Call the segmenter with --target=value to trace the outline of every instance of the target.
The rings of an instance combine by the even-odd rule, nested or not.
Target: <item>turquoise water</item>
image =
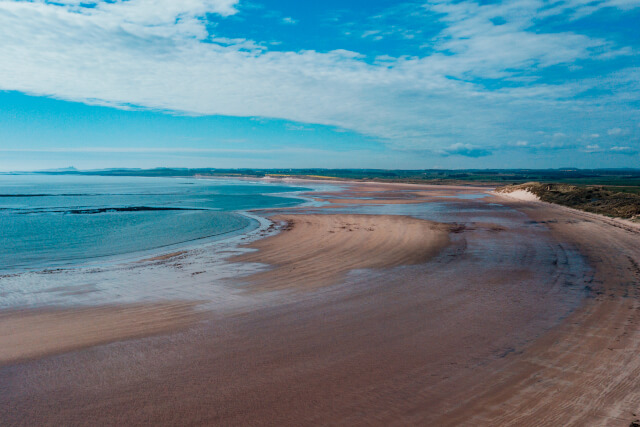
[[[234,180],[218,180],[165,178],[72,176],[74,175],[0,175],[0,272],[4,273],[47,268],[58,268],[98,259],[168,247],[207,238],[219,238],[248,231],[258,226],[257,222],[236,212],[252,209],[295,206],[304,201],[284,194],[306,189],[287,186]]]

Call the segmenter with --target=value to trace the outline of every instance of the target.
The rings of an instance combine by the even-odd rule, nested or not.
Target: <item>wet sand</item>
[[[139,262],[148,262],[159,261],[163,261],[183,255],[187,253],[187,251],[176,251],[178,252],[174,252],[157,256],[156,256],[138,261]]]
[[[234,261],[268,263],[272,269],[236,281],[249,291],[246,306],[214,309],[204,319],[181,331],[111,343],[22,362],[9,363],[0,369],[0,421],[7,425],[177,425],[582,425],[628,425],[640,408],[640,366],[639,233],[634,227],[540,203],[519,202],[496,197],[485,200],[457,200],[451,213],[441,213],[435,222],[402,217],[374,217],[349,214],[315,215],[304,209],[273,218],[289,225],[290,230],[250,245],[259,250]],[[454,188],[381,185],[353,185],[338,198],[379,200],[417,198],[445,200],[461,191]],[[259,296],[276,295],[275,303],[254,305]],[[395,236],[405,226],[413,231]],[[467,194],[484,190],[465,188]]]
[[[584,305],[548,334],[536,342],[525,352],[491,377],[492,384],[470,399],[455,417],[446,416],[440,420],[443,424],[456,425],[462,421],[483,425],[597,425],[626,426],[640,418],[640,276],[640,227],[627,221],[617,220],[546,204],[522,202],[515,205],[537,222],[549,227],[559,239],[573,242],[588,259],[595,271],[590,294]]]
[[[121,340],[178,330],[196,322],[198,317],[194,310],[195,303],[165,303],[161,304],[77,308],[69,309],[52,309],[8,310],[0,312],[0,365],[23,360],[36,358]]]
[[[448,200],[454,194],[463,196],[474,195],[485,190],[487,188],[479,187],[444,185],[437,185],[427,186],[415,184],[362,183],[357,185],[349,185],[343,191],[323,192],[317,192],[306,194],[311,198],[337,205],[373,205],[396,204],[418,204],[428,202]]]

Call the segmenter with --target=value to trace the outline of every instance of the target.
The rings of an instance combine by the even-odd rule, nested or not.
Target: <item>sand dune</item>
[[[527,190],[514,190],[516,191],[498,193],[502,196],[519,200],[524,201],[540,201],[540,198],[531,192]]]
[[[424,263],[449,243],[448,233],[451,226],[403,216],[361,215],[342,215],[280,215],[273,217],[274,221],[286,223],[284,231],[272,237],[254,242],[249,246],[259,251],[236,257],[232,261],[264,263],[274,267],[269,271],[247,278],[260,289],[297,288],[307,289],[335,283],[351,270],[369,268],[383,268]]]

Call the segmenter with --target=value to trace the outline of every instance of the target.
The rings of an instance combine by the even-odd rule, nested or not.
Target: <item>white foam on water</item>
[[[265,265],[253,263],[231,263],[227,259],[253,250],[239,245],[250,242],[277,232],[277,227],[269,228],[272,223],[267,219],[245,214],[260,222],[260,227],[246,234],[233,237],[226,240],[206,244],[165,260],[134,261],[94,268],[78,268],[29,272],[0,276],[0,309],[19,308],[30,308],[46,306],[87,306],[109,304],[148,303],[181,300],[202,302],[202,308],[222,307],[230,309],[244,305],[253,298],[250,293],[244,292],[241,282],[242,278],[265,269]]]

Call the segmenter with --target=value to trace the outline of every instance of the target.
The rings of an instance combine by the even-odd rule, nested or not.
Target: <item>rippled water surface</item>
[[[0,175],[0,273],[13,272],[42,268],[52,268],[71,265],[88,260],[152,250],[206,238],[222,237],[247,231],[258,226],[255,221],[236,212],[250,209],[293,206],[302,203],[301,199],[291,197],[292,193],[304,189],[287,186],[245,181],[169,178],[111,177],[56,175]]]

